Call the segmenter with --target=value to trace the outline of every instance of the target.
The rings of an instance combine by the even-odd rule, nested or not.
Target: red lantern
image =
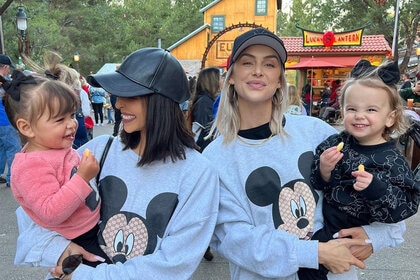
[[[323,34],[323,43],[325,47],[330,47],[334,44],[335,40],[335,37],[333,32],[332,31],[328,31]]]

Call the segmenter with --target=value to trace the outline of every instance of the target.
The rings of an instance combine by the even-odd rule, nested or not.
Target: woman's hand
[[[362,261],[366,260],[369,257],[373,254],[373,247],[371,243],[367,243],[364,245],[354,245],[350,247],[350,250],[355,257]],[[365,231],[362,227],[353,227],[355,228],[343,229],[338,232],[337,238],[350,237],[354,239],[368,240],[369,238]]]
[[[95,262],[100,261],[104,262],[105,261],[102,257],[98,256],[95,255],[87,251],[80,246],[72,242],[71,242],[63,252],[58,261],[56,267],[50,269],[50,274],[54,277],[67,280],[71,279],[72,275],[72,273],[64,276],[62,265],[64,259],[71,255],[82,254],[84,259],[91,262]]]
[[[357,239],[347,239],[339,239],[331,240],[326,243],[319,243],[318,250],[319,263],[323,265],[330,271],[333,273],[340,274],[350,269],[351,265],[354,265],[362,269],[366,268],[365,267],[365,263],[352,255],[350,248],[354,246],[361,246],[366,245],[365,240]]]

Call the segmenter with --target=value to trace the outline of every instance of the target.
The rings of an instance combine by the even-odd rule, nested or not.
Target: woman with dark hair
[[[117,96],[116,107],[121,110],[123,130],[111,143],[110,137],[105,135],[96,137],[78,150],[82,152],[87,148],[99,159],[104,153],[105,147],[109,147],[100,172],[98,188],[101,198],[101,213],[98,236],[100,246],[114,264],[102,264],[94,268],[78,263],[68,270],[68,255],[82,254],[85,259],[94,261],[96,257],[54,232],[48,231],[33,224],[22,211],[18,211],[20,233],[15,264],[53,266],[52,275],[61,279],[105,279],[133,279],[140,274],[143,279],[190,279],[198,266],[207,248],[214,229],[218,211],[218,176],[208,161],[198,152],[193,136],[187,127],[179,104],[188,99],[189,93],[187,78],[181,65],[168,51],[156,48],[144,48],[130,54],[121,65],[118,71],[106,74],[97,74],[89,77],[88,81],[91,85],[104,88],[108,92]],[[28,261],[28,254],[35,262]],[[95,179],[90,183],[95,186]]]
[[[220,81],[221,77],[219,68],[209,67],[201,70],[198,76],[195,91],[195,96],[193,97],[192,108],[192,130],[195,135],[195,140],[201,151],[210,143],[210,139],[204,139],[213,120],[213,105],[216,98],[220,91]]]

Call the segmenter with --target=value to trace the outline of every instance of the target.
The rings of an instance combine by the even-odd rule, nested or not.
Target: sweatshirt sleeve
[[[387,224],[375,222],[369,225],[363,226],[364,229],[369,237],[370,240],[372,240],[373,252],[376,252],[385,248],[390,247],[395,247],[399,245],[404,242],[403,235],[406,230],[406,226],[404,221],[398,223],[392,224]]]
[[[16,244],[16,253],[14,261],[15,265],[31,266],[54,267],[65,248],[69,245],[70,241],[57,233],[46,229],[34,223],[20,206],[16,211],[18,229],[19,233]]]

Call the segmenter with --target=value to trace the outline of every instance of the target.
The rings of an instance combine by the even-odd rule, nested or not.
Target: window
[[[267,0],[256,0],[256,7],[255,14],[258,16],[267,15]]]
[[[213,33],[217,33],[221,31],[225,28],[225,16],[220,16],[214,15],[216,16],[212,16],[211,32]]]

